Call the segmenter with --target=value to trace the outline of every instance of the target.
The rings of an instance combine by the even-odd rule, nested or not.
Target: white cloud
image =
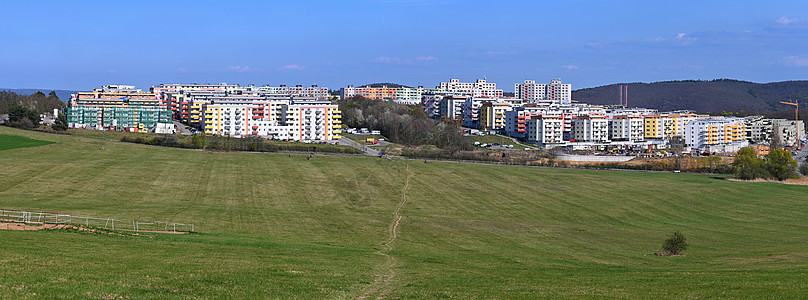
[[[675,36],[671,37],[653,37],[644,39],[646,42],[655,43],[662,43],[666,42],[675,43],[681,45],[691,45],[697,38],[690,37],[685,33],[679,33]]]
[[[248,66],[229,66],[225,69],[238,72],[241,72],[250,71],[254,69]]]
[[[575,65],[563,65],[562,68],[569,70],[573,70],[580,69],[580,67]]]
[[[790,19],[784,16],[783,16],[776,20],[777,23],[784,25],[789,25],[789,24],[797,21],[797,19]]]
[[[296,64],[290,64],[288,65],[283,66],[276,68],[279,70],[302,70],[306,68],[307,67]]]
[[[111,74],[117,74],[120,73],[116,70],[108,70],[108,73]]]
[[[802,58],[798,56],[786,56],[788,57],[783,58],[782,62],[786,65],[793,66],[799,66],[801,67],[808,66],[808,58]]]
[[[404,59],[397,57],[380,56],[370,60],[373,62],[379,63],[402,64],[411,64],[420,63],[433,62],[438,61],[438,58],[431,56],[420,56],[412,58],[408,58]]]
[[[179,72],[185,72],[188,70],[184,67],[178,67],[176,70]]]
[[[392,57],[381,56],[374,58],[372,61],[376,62],[385,63],[400,62],[401,60],[401,59],[397,57]]]

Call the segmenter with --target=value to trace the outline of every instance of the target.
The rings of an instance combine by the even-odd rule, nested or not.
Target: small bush
[[[680,232],[676,231],[669,237],[665,241],[662,246],[664,251],[671,255],[679,255],[687,249],[687,244],[686,239]]]

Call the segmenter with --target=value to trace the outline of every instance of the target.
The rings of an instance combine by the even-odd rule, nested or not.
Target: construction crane
[[[799,118],[798,117],[799,107],[798,100],[794,100],[794,102],[786,102],[780,101],[780,103],[795,106],[795,126],[796,138],[795,149],[799,148],[800,142],[800,129],[798,125]]]

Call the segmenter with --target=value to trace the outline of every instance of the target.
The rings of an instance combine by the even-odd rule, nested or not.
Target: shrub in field
[[[669,237],[664,242],[662,247],[664,251],[671,255],[679,255],[687,249],[687,244],[686,239],[680,232],[676,231]]]

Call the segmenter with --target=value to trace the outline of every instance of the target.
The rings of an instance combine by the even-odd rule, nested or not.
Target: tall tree
[[[766,155],[766,168],[773,178],[782,181],[789,178],[797,177],[796,171],[797,165],[797,161],[793,159],[789,151],[782,149],[777,149]]]
[[[768,171],[766,169],[762,160],[758,158],[754,149],[750,147],[745,147],[738,150],[738,155],[733,162],[733,167],[734,167],[736,176],[741,179],[748,180],[759,178],[764,178],[769,177]]]

